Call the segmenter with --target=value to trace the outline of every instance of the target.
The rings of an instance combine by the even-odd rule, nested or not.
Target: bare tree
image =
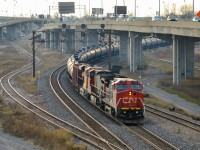
[[[176,13],[176,4],[174,2],[171,9],[170,15],[175,15]]]
[[[165,17],[169,15],[169,2],[167,5],[165,2],[164,7],[164,11],[163,16],[165,16]]]
[[[193,14],[193,10],[192,5],[188,4],[190,5],[186,4],[184,5],[182,5],[179,10],[179,13],[181,18],[186,18],[184,19],[188,18],[186,19],[192,18]]]

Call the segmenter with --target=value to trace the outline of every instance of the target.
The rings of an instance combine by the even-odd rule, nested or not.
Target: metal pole
[[[103,16],[103,0],[101,0],[101,4],[102,12],[102,18]]]
[[[109,70],[111,70],[111,30],[109,33]]]
[[[89,1],[89,18],[90,16],[90,0]]]
[[[196,16],[195,15],[194,10],[194,0],[193,1],[193,16],[192,17]]]
[[[49,7],[49,23],[50,21],[50,5]]]
[[[32,46],[33,60],[33,78],[35,78],[35,37],[34,39],[36,32],[34,31],[32,31],[33,34],[32,39],[33,37]]]
[[[160,0],[159,1],[159,14],[158,14],[160,17]]]
[[[135,1],[135,19],[136,17],[136,0]]]
[[[117,0],[116,0],[116,4],[115,9],[116,7],[115,12],[115,20],[117,20]]]

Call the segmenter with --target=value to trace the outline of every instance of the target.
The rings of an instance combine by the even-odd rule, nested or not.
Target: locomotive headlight
[[[133,95],[131,94],[133,93],[129,92],[129,96]]]

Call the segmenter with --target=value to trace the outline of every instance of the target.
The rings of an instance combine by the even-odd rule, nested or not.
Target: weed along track
[[[1,78],[1,86],[4,92],[5,93],[11,98],[21,107],[30,112],[34,114],[41,119],[45,121],[50,125],[54,126],[56,128],[65,130],[72,134],[75,137],[81,141],[83,141],[94,147],[98,149],[109,149],[106,142],[100,138],[84,130],[73,125],[54,115],[42,108],[38,105],[33,103],[31,98],[30,98],[25,94],[16,89],[15,85],[14,85],[16,77],[26,70],[30,69],[32,65],[30,64],[29,64],[25,66],[8,74],[7,74]],[[23,53],[25,52],[22,48],[17,49],[19,50]],[[30,54],[26,53],[26,56],[27,54],[30,58]],[[36,60],[39,61],[39,59]]]
[[[87,113],[91,113],[90,112],[86,110],[82,110],[85,108],[77,105],[81,105],[78,101],[86,102],[90,106],[87,106],[88,110],[92,106],[88,103],[86,99],[79,95],[77,91],[73,88],[68,78],[65,78],[65,80],[61,80],[64,79],[60,76],[65,76],[64,69],[63,70],[59,68],[56,72],[52,75],[50,80],[54,90],[63,104],[66,105],[67,109],[71,109],[72,113],[73,113],[84,122],[93,130],[95,134],[103,138],[109,142],[107,143],[114,143],[112,144],[122,149],[129,149],[128,147],[126,148],[124,144],[125,143],[123,143],[119,145],[119,139],[113,139],[112,134],[111,137],[109,132],[114,132],[108,128],[106,127],[108,126],[102,127],[100,126],[101,122],[101,118],[99,117],[100,118],[94,120],[94,118]],[[116,120],[113,120],[113,118],[104,113],[104,116],[109,118],[109,119],[112,123],[114,129],[115,124],[119,125],[121,126],[121,130],[126,130],[133,135],[136,135],[137,139],[139,139],[145,142],[150,147],[157,149],[162,149],[168,147],[166,148],[175,150],[179,149],[177,148],[157,135],[146,129],[141,126],[135,126],[127,127],[126,125],[122,124]],[[96,109],[96,113],[102,113],[101,109],[95,108]],[[62,87],[63,85],[63,81],[66,86],[68,86],[66,88]],[[107,132],[106,134],[107,130],[109,130],[108,134]],[[106,121],[103,122],[106,124]],[[122,137],[122,139],[120,141],[124,139]]]
[[[59,69],[52,73],[50,80],[50,83],[53,90],[58,97],[62,104],[63,103],[66,107],[68,110],[69,108],[71,112],[93,132],[93,134],[104,140],[108,145],[110,148],[111,149],[131,149],[127,144],[122,141],[105,127],[95,119],[82,108],[78,105],[74,99],[84,100],[84,98],[78,95],[70,85],[69,80],[68,82],[69,86],[67,91],[63,90],[63,89],[60,83],[60,75],[62,75],[63,71],[64,66],[63,68]],[[72,94],[73,96],[73,97],[71,96]],[[70,97],[69,95],[70,92]]]
[[[181,141],[178,141],[182,144],[176,144],[176,140],[180,138],[174,134],[166,133],[171,130],[163,131],[167,128],[161,124],[172,124],[172,126],[176,125],[180,126],[180,132],[176,134],[182,134],[185,129],[193,132],[197,132],[199,136],[199,124],[193,124],[193,123],[184,121],[180,118],[175,119],[167,114],[154,109],[146,105],[146,115],[144,119],[143,126],[138,125],[140,124],[132,125],[123,124],[116,118],[114,118],[105,111],[103,111],[90,100],[88,100],[80,94],[73,86],[67,75],[66,69],[66,65],[61,66],[47,71],[48,73],[44,75],[41,79],[40,89],[47,87],[43,91],[39,91],[42,95],[43,101],[37,101],[35,96],[26,93],[19,89],[16,84],[16,80],[19,76],[21,77],[23,72],[32,68],[32,63],[25,66],[6,75],[1,78],[1,86],[5,93],[10,97],[18,104],[26,110],[32,115],[42,119],[49,126],[54,129],[61,129],[66,131],[84,144],[95,149],[117,150],[146,149],[171,149],[175,150],[180,149],[189,149],[181,146],[185,144]],[[32,56],[19,47],[16,47],[18,52],[27,55],[31,60]],[[107,68],[106,60],[96,65],[104,67],[102,68]],[[118,63],[118,59],[113,58],[112,63]],[[48,98],[45,97],[44,91],[47,91],[48,88]],[[174,139],[170,141],[168,137],[172,138]],[[46,103],[42,104],[45,98]],[[36,62],[40,62],[38,58]],[[69,119],[73,118],[73,122]],[[184,128],[182,131],[182,128],[184,124]],[[45,85],[41,85],[45,82]],[[180,120],[180,124],[178,120]]]
[[[177,116],[161,110],[148,105],[146,105],[146,111],[147,111],[151,113],[166,119],[179,124],[187,127],[198,132],[200,132],[200,124],[198,123],[193,122]]]

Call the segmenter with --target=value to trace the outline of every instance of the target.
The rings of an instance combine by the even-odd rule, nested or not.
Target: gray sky
[[[104,9],[104,15],[106,15],[106,13],[113,13],[114,11],[113,6],[115,6],[117,1],[117,5],[119,6],[119,5],[123,6],[125,1],[125,3],[127,7],[127,12],[130,13],[134,14],[135,10],[135,0],[0,0],[0,15],[7,16],[20,16],[20,14],[24,14],[22,15],[29,17],[31,13],[32,14],[49,14],[49,6],[58,6],[58,2],[75,2],[76,7],[79,7],[76,5],[81,5],[82,8],[85,7],[86,9],[86,13],[89,14],[89,6],[90,8],[90,14],[92,9],[93,8],[101,8],[102,5]],[[159,0],[137,0],[136,9],[137,16],[154,16],[159,9]],[[170,4],[168,5],[171,6],[175,3],[176,3],[177,9],[182,5],[184,5],[184,3],[193,5],[192,4],[193,0],[160,0],[161,3],[160,7],[161,11],[161,15],[163,13],[164,5]],[[84,15],[84,9],[77,9],[75,14],[79,17]],[[200,10],[200,0],[194,0],[195,2],[195,11],[196,11]],[[58,11],[56,7],[54,7],[54,9],[51,7],[50,11],[52,15],[53,14]]]

